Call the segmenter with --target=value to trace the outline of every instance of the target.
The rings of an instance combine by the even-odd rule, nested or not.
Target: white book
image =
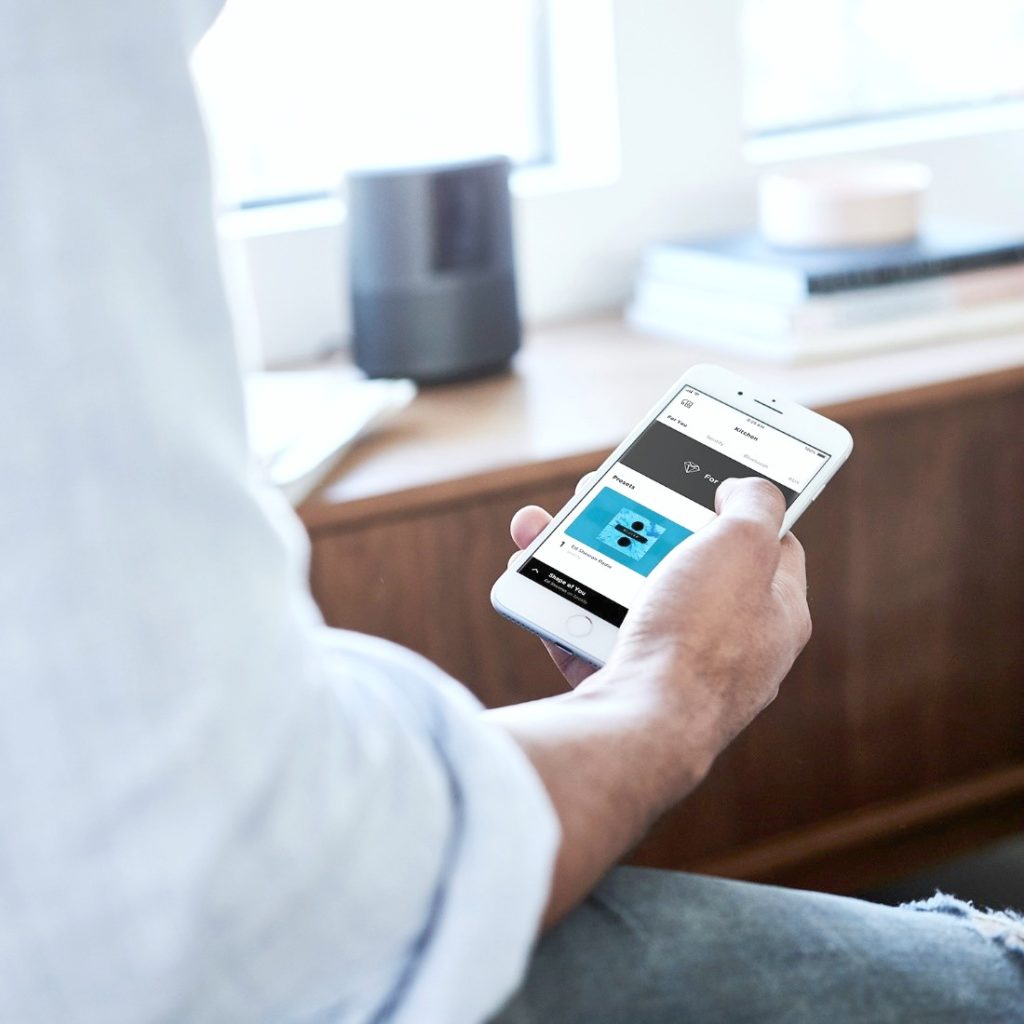
[[[674,314],[682,325],[697,320],[717,321],[721,329],[777,336],[863,326],[899,319],[1024,298],[1024,265],[965,272],[934,279],[830,295],[806,297],[802,302],[774,301],[723,291],[685,285],[651,275],[641,275],[636,286],[632,307],[639,312],[649,307],[661,321]]]
[[[626,311],[627,320],[635,327],[667,338],[705,345],[753,358],[777,362],[800,362],[972,336],[1000,334],[1024,330],[1024,299],[886,321],[871,325],[812,332],[768,335],[722,327],[720,321],[695,317],[683,324],[675,310],[663,311],[650,304],[643,307],[631,306]]]

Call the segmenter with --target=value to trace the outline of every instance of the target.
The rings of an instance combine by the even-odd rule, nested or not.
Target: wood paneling
[[[851,892],[872,888],[906,872],[908,866],[935,860],[937,855],[954,857],[984,842],[1024,828],[1024,766],[1018,765],[955,784],[827,819],[798,830],[729,851],[720,852],[690,865],[694,870],[722,876],[809,887],[826,891]]]
[[[367,526],[313,534],[312,580],[314,593],[330,624],[384,636],[424,654],[470,688],[490,707],[519,702],[564,691],[564,682],[535,638],[498,616],[490,605],[489,590],[514,550],[508,528],[512,513],[523,504],[534,503],[556,508],[568,499],[576,480],[540,490],[511,491],[438,510],[433,514],[389,517]]]
[[[703,787],[661,822],[633,856],[640,863],[677,867],[695,866],[843,891],[884,871],[908,868],[971,840],[1024,824],[1016,812],[1024,786],[1004,791],[990,782],[1024,765],[1024,387],[1018,372],[934,389],[846,404],[839,413],[857,440],[855,455],[796,529],[807,550],[815,634],[774,704],[722,757]],[[312,524],[314,593],[330,623],[395,639],[434,660],[492,705],[531,699],[561,690],[562,682],[536,640],[498,617],[490,608],[488,591],[512,550],[507,524],[514,509],[530,502],[557,508],[569,496],[578,476],[597,462],[596,453],[478,478],[403,506],[394,498],[359,500],[332,519],[321,506]],[[937,812],[920,818],[921,801]],[[968,796],[942,804],[950,792]]]
[[[691,864],[823,821],[936,790],[1024,760],[1024,528],[1019,511],[1024,452],[1018,436],[1024,421],[1024,392],[985,396],[907,411],[847,418],[856,440],[856,454],[796,530],[807,550],[815,635],[784,685],[780,698],[723,757],[706,783],[683,807],[669,815],[636,855],[644,864]]]

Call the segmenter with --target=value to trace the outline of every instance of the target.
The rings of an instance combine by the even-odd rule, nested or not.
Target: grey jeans
[[[1013,1024],[1024,1021],[1024,920],[1012,914],[983,913],[946,896],[896,909],[846,898],[661,871],[621,868],[612,872],[588,900],[539,942],[525,984],[493,1024],[764,1024],[822,1024],[946,1022],[966,1024]]]

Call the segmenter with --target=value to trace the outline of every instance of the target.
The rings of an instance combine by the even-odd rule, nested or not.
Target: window
[[[937,0],[743,0],[741,14],[745,126],[750,133],[764,135],[946,110],[983,106],[1024,99],[1024,0],[974,0],[954,3]]]
[[[1006,168],[1024,165],[1024,54],[1023,0],[709,0],[433,0],[275,0],[276,24],[269,13],[271,0],[228,0],[229,10],[199,55],[198,72],[213,106],[229,197],[247,201],[328,190],[360,150],[403,137],[407,125],[423,148],[503,148],[520,161],[545,164],[515,178],[519,291],[526,322],[537,323],[613,311],[626,302],[642,252],[655,239],[744,230],[755,220],[755,181],[765,163],[848,152],[885,151],[928,163],[935,173],[929,215],[1024,225],[1024,191]],[[252,345],[270,364],[300,362],[348,335],[340,203],[297,204],[231,212],[221,220],[246,290],[254,296]],[[945,112],[925,118],[898,115],[945,106]],[[828,123],[842,125],[830,131],[803,130]]]
[[[334,189],[347,167],[436,162],[502,152],[520,164],[538,164],[550,158],[547,0],[434,0],[430,3],[389,0],[228,0],[227,7],[195,53],[193,68],[212,135],[219,171],[218,193],[226,206],[243,206],[320,195]]]

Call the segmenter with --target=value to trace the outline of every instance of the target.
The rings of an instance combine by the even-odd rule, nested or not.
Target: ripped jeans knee
[[[903,904],[902,909],[945,914],[962,919],[970,923],[980,935],[991,940],[1024,963],[1024,916],[1014,911],[995,911],[976,908],[970,901],[962,900],[937,891],[933,897]]]

